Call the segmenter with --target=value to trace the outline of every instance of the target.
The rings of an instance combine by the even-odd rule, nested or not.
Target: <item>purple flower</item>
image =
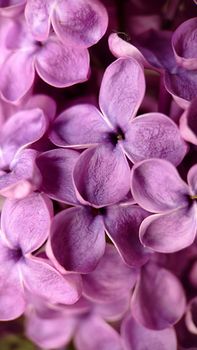
[[[186,325],[189,331],[194,334],[197,335],[197,297],[196,297],[191,300],[190,301],[187,308],[185,321],[186,323]]]
[[[139,64],[134,60],[130,58],[123,58],[114,62],[107,68],[102,81],[99,98],[99,102],[102,113],[92,105],[84,104],[74,106],[63,112],[54,122],[50,138],[55,145],[63,147],[82,148],[89,147],[89,149],[83,152],[76,164],[74,171],[74,179],[75,185],[82,198],[89,204],[97,207],[116,203],[124,198],[129,191],[130,169],[127,157],[134,163],[144,159],[155,157],[167,159],[176,165],[180,163],[184,156],[186,151],[186,146],[181,137],[178,129],[174,122],[164,115],[159,113],[150,113],[134,118],[144,96],[145,89],[144,74]]]
[[[165,160],[151,159],[140,162],[133,167],[131,182],[131,188],[133,196],[137,203],[143,208],[156,214],[150,216],[144,220],[140,228],[140,239],[145,246],[149,247],[158,252],[168,253],[180,250],[192,244],[195,238],[197,230],[196,202],[197,194],[197,165],[195,165],[188,171],[188,185],[181,179],[175,167]]]
[[[44,298],[51,303],[62,303],[71,304],[76,302],[80,295],[80,279],[76,276],[69,275],[65,276],[61,275],[56,269],[52,267],[49,261],[32,255],[32,253],[41,247],[48,237],[52,212],[52,206],[50,201],[46,196],[35,193],[21,200],[6,200],[2,209],[1,220],[0,255],[1,264],[0,273],[0,292],[1,296],[0,300],[0,320],[7,320],[16,318],[22,314],[25,309],[27,296],[25,290],[29,291],[34,294]]]
[[[123,339],[125,347],[125,350],[132,350],[130,349],[140,350],[144,349],[149,350],[177,350],[177,342],[175,330],[171,327],[163,330],[151,330],[142,326],[137,322],[135,320],[132,316],[127,316],[123,321],[121,327],[121,335]]]
[[[49,84],[56,87],[65,87],[87,80],[89,69],[89,56],[87,48],[66,45],[60,42],[55,35],[51,34],[46,40],[42,42],[36,41],[28,30],[27,26],[23,18],[18,18],[15,21],[11,19],[9,25],[3,23],[4,27],[2,28],[6,34],[1,54],[4,60],[2,58],[3,63],[0,67],[1,80],[0,81],[0,90],[2,98],[12,103],[18,102],[30,89],[34,81],[36,71],[41,78]]]
[[[72,175],[74,167],[79,158],[79,153],[73,150],[65,149],[56,149],[41,154],[37,159],[37,165],[40,170],[42,178],[42,183],[40,189],[54,199],[75,206],[57,213],[52,223],[50,241],[47,252],[50,257],[58,267],[62,266],[67,270],[87,273],[94,269],[103,255],[105,250],[105,231],[113,242],[114,242],[124,261],[131,266],[139,266],[146,262],[149,256],[148,250],[143,248],[139,241],[139,227],[142,221],[149,213],[129,202],[101,208],[97,209],[92,206],[86,204],[75,191]]]
[[[195,98],[191,103],[189,107],[183,114],[180,119],[180,130],[183,138],[187,141],[195,145],[197,145],[197,122],[196,118],[197,102],[197,98]]]
[[[125,42],[116,35],[118,34],[112,34],[109,38],[109,45],[112,52],[116,57],[127,56],[135,57],[140,62],[147,68],[162,72],[165,86],[167,90],[175,99],[180,106],[184,108],[188,106],[189,102],[196,96],[197,84],[197,74],[196,70],[197,66],[196,47],[196,39],[197,17],[188,20],[180,25],[173,34],[167,31],[162,31],[160,32],[152,30],[144,33],[136,39],[135,46]]]
[[[25,14],[28,25],[35,39],[41,41],[46,40],[49,34],[51,25],[58,38],[67,45],[71,46],[84,47],[86,48],[91,46],[98,42],[105,33],[108,23],[108,16],[105,7],[97,0],[92,1],[90,0],[76,0],[71,2],[64,0],[27,0],[27,6],[26,4]]]
[[[0,3],[0,15],[2,16],[9,17],[13,17],[18,15],[23,9],[26,2],[26,0],[1,0]]]

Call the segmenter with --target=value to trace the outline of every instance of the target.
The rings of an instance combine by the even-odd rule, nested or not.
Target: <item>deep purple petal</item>
[[[162,114],[158,113],[148,113],[132,120],[125,134],[125,140],[122,141],[123,146],[130,159],[135,163],[149,158],[156,158],[165,159],[171,162],[175,165],[177,165],[181,162],[184,157],[187,150],[187,147],[181,136],[180,132],[176,124],[169,118]]]
[[[62,147],[72,147],[81,148],[86,147],[92,144],[96,144],[102,142],[104,138],[104,133],[110,132],[111,130],[105,122],[97,108],[92,105],[88,104],[80,104],[71,107],[66,110],[55,119],[50,136],[50,140],[56,145]]]
[[[135,59],[129,58],[120,58],[111,64],[106,70],[104,74],[100,90],[99,101],[100,107],[104,114],[109,120],[114,127],[120,126],[124,128],[136,113],[141,103],[144,96],[145,90],[145,83],[143,70],[140,65]]]
[[[120,295],[121,297],[129,295],[136,282],[138,274],[138,270],[133,268],[129,268],[126,264],[124,264],[114,246],[107,243],[105,253],[94,271],[88,274],[83,276],[83,289],[85,296],[89,298],[94,301],[106,303],[109,303],[120,299]]]
[[[31,193],[28,197],[18,200],[6,200],[3,207],[2,211],[1,222],[1,228],[7,239],[13,247],[17,249],[21,248],[24,254],[26,254],[34,251],[40,247],[48,237],[52,212],[52,205],[48,197],[38,193]]]
[[[89,55],[87,49],[76,48],[71,46],[65,46],[60,42],[54,38],[50,38],[44,45],[37,54],[35,63],[37,72],[42,79],[49,84],[56,87],[65,87],[70,86],[77,83],[85,81],[88,79],[89,65]]]
[[[140,238],[143,244],[148,247],[158,252],[167,253],[172,253],[178,251],[187,247],[191,245],[194,241],[197,231],[196,205],[192,205],[190,208],[186,207],[180,208],[176,210],[173,210],[165,214],[160,214],[152,215],[144,220],[140,228]]]
[[[132,169],[131,184],[131,189],[133,196],[137,203],[145,209],[151,212],[161,212],[176,208],[180,206],[188,205],[187,196],[190,190],[184,181],[180,178],[178,173],[175,167],[170,163],[165,160],[153,159],[149,159],[136,164]]]
[[[119,334],[109,325],[100,318],[96,316],[92,316],[87,318],[82,321],[74,339],[74,342],[78,350],[94,350],[98,349],[107,350],[111,349],[116,350],[123,350],[123,348]],[[95,336],[89,336],[93,334]]]
[[[137,285],[133,296],[131,305],[132,313],[135,319],[144,326],[151,329],[160,330],[168,328],[179,321],[185,311],[186,301],[183,288],[178,279],[169,271],[154,264],[148,264],[142,268],[140,280]]]
[[[82,198],[93,205],[98,206],[103,206],[115,203],[119,201],[125,197],[129,191],[129,187],[130,169],[126,157],[119,146],[114,147],[109,144],[101,144],[101,145],[87,150],[83,152],[75,166],[73,175],[75,184],[78,191]]]
[[[74,45],[83,47],[87,47],[91,46],[100,40],[100,39],[104,34],[107,28],[108,22],[108,17],[107,12],[105,8],[102,3],[96,0],[93,1],[89,0],[79,0],[72,2],[61,0],[56,5],[53,10],[52,18],[52,22],[54,30],[61,40],[67,44]]]
[[[18,112],[8,119],[6,123],[3,126],[0,132],[0,141],[1,153],[0,164],[1,168],[9,166],[9,165],[17,151],[24,147],[25,147],[38,140],[42,137],[46,130],[47,126],[47,120],[42,110],[38,108],[33,109],[25,110]]]
[[[46,193],[50,198],[70,204],[77,204],[78,202],[75,192],[73,181],[72,173],[75,165],[79,157],[79,153],[75,151],[71,150],[63,149],[55,149],[43,153],[37,158],[36,163],[41,173],[42,177],[42,183],[40,189]]]
[[[51,238],[50,243],[53,257],[54,256],[57,262],[67,270],[86,273],[93,270],[103,255],[105,250],[105,242],[104,227],[102,217],[99,215],[94,216],[91,208],[80,207],[68,209],[63,211],[54,217],[51,228]],[[50,250],[48,255],[51,255]]]
[[[193,70],[197,69],[197,45],[196,41],[197,33],[197,17],[194,17],[184,22],[177,28],[172,37],[172,44],[174,51],[178,64],[189,70]]]
[[[20,265],[21,270],[25,287],[32,293],[39,296],[47,299],[50,303],[73,304],[78,300],[81,294],[81,281],[80,276],[68,274],[64,276],[61,274],[45,259],[34,257],[30,257],[21,262]]]
[[[177,343],[176,334],[173,328],[169,328],[162,330],[151,330],[144,327],[135,321],[134,317],[129,316],[123,320],[121,330],[121,334],[123,338],[126,348],[125,350],[140,350],[144,349],[149,350],[177,350]]]
[[[107,209],[107,213],[104,219],[105,227],[110,237],[113,241],[119,252],[124,261],[130,266],[139,266],[144,264],[148,260],[149,256],[149,250],[143,247],[139,239],[139,228],[141,223],[145,217],[149,214],[144,210],[139,207],[132,205],[124,205],[124,202],[122,205],[112,206]]]
[[[1,97],[6,101],[11,103],[15,103],[19,102],[22,97],[28,92],[31,87],[33,83],[35,74],[34,65],[34,56],[32,52],[27,50],[18,50],[10,55],[5,61],[1,68],[0,72],[1,76],[0,83],[0,89]]]

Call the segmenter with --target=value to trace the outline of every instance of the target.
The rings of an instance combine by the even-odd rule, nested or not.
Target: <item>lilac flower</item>
[[[131,182],[131,186],[133,197],[139,205],[147,210],[156,214],[150,216],[144,220],[140,228],[140,239],[144,245],[151,248],[156,251],[166,253],[175,252],[184,248],[192,244],[195,238],[197,229],[196,203],[197,193],[197,165],[195,165],[188,171],[188,185],[181,179],[175,167],[165,160],[150,159],[140,162],[133,167]]]
[[[125,350],[132,350],[130,349],[140,350],[144,349],[149,350],[177,350],[177,342],[175,330],[171,327],[163,330],[151,330],[144,327],[135,321],[135,319],[131,316],[127,316],[123,321],[121,327],[121,335],[123,339],[125,347]]]
[[[77,276],[64,276],[52,267],[50,263],[41,258],[33,256],[32,253],[43,245],[48,236],[52,212],[52,208],[51,203],[47,197],[38,193],[34,193],[22,200],[7,200],[4,204],[1,217],[1,226],[0,257],[1,261],[0,276],[1,283],[0,288],[1,299],[0,306],[0,320],[6,320],[13,319],[21,315],[25,311],[26,298],[25,289],[46,299],[51,303],[62,303],[71,304],[77,301],[80,295],[80,281]]]
[[[109,45],[112,52],[116,57],[127,56],[135,57],[140,62],[147,68],[150,68],[163,73],[163,76],[165,87],[169,93],[173,96],[178,104],[183,108],[187,107],[190,101],[196,96],[197,84],[197,75],[196,70],[197,66],[196,47],[196,43],[195,39],[196,35],[197,18],[191,18],[179,26],[173,34],[167,31],[162,31],[160,32],[152,30],[144,33],[136,39],[135,46],[125,42],[116,35],[118,34],[112,34],[109,38]]]
[[[19,14],[23,9],[26,2],[26,0],[1,0],[0,3],[0,15],[2,16],[9,17],[13,17]]]
[[[4,59],[3,63],[0,67],[1,80],[0,81],[0,90],[2,98],[9,102],[16,103],[29,91],[34,81],[36,71],[42,79],[52,86],[59,87],[65,87],[87,80],[89,68],[89,57],[88,50],[85,48],[71,46],[62,44],[54,35],[50,35],[47,40],[40,42],[36,41],[28,30],[27,26],[23,18],[18,17],[15,21],[10,19],[11,23],[3,28],[6,33],[5,42],[1,54]]]
[[[186,310],[186,315],[185,319],[186,325],[189,331],[194,334],[197,335],[197,318],[196,320],[197,314],[197,297],[196,297],[191,300],[190,301],[188,305],[187,312]]]
[[[105,7],[97,0],[92,1],[90,0],[76,0],[73,2],[69,2],[65,0],[27,0],[27,3],[25,11],[26,19],[29,27],[35,39],[41,41],[46,40],[49,34],[51,25],[52,25],[54,31],[61,41],[72,46],[90,47],[100,40],[105,33],[108,23],[108,16]]]
[[[82,200],[78,199],[75,190],[72,177],[73,169],[80,155],[76,151],[65,149],[56,149],[40,154],[36,162],[42,177],[42,183],[39,189],[47,194],[54,199],[74,206],[74,207],[64,210],[55,216],[52,224],[50,242],[47,252],[59,269],[59,264],[68,270],[88,273],[93,270],[103,255],[105,250],[105,231],[113,242],[114,242],[124,261],[131,266],[139,266],[146,262],[149,256],[148,250],[143,248],[139,241],[138,233],[140,224],[144,218],[149,214],[146,211],[128,202],[98,209],[85,204]]]
[[[180,130],[183,138],[187,141],[195,145],[197,145],[197,125],[196,116],[197,102],[197,98],[195,98],[191,103],[189,107],[183,114],[180,119]]]
[[[102,81],[99,98],[99,102],[102,114],[94,106],[86,104],[74,106],[65,111],[55,120],[50,138],[55,145],[63,147],[90,148],[84,151],[76,164],[74,171],[74,177],[75,185],[82,198],[89,204],[97,207],[116,203],[124,198],[127,194],[129,190],[130,169],[126,156],[134,163],[147,158],[155,157],[167,159],[176,165],[180,163],[184,156],[186,151],[186,147],[180,136],[180,133],[177,127],[169,118],[162,114],[158,113],[149,113],[133,119],[144,96],[145,85],[143,72],[139,64],[134,60],[130,58],[123,58],[114,62],[107,68]]]

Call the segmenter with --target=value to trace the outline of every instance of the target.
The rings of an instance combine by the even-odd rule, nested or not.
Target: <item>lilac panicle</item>
[[[155,214],[150,216],[144,220],[140,227],[140,239],[145,246],[149,247],[158,252],[166,253],[175,252],[191,245],[196,237],[197,227],[196,205],[197,191],[197,165],[195,165],[188,171],[188,185],[181,179],[175,167],[165,160],[153,159],[149,159],[141,162],[135,165],[132,170],[131,183],[131,188],[133,196],[137,203],[143,208]]]

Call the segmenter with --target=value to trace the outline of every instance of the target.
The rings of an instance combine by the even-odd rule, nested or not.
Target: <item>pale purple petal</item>
[[[189,191],[189,189],[185,182],[181,179],[175,167],[170,163],[165,160],[153,159],[149,159],[141,162],[135,165],[132,170],[131,183],[131,189],[133,196],[137,203],[145,209],[151,212],[161,212],[177,208],[177,207],[186,205],[187,207],[188,202],[187,198]]]
[[[43,109],[44,114],[48,117],[49,121],[53,121],[54,118],[56,114],[56,110],[57,108],[55,100],[51,97],[47,95],[43,94],[38,94],[34,95],[31,95],[29,99],[25,105],[25,109],[40,108],[42,111]]]
[[[104,74],[100,90],[99,101],[100,106],[102,111],[112,124],[115,127],[119,126],[124,128],[133,117],[136,113],[141,103],[144,96],[145,90],[145,83],[143,70],[140,65],[135,59],[129,58],[120,58],[111,64],[106,70]]]
[[[80,104],[71,107],[66,110],[55,119],[50,136],[50,140],[56,145],[62,147],[74,147],[78,148],[82,147],[87,147],[92,144],[96,144],[102,142],[104,139],[104,133],[110,132],[111,130],[103,119],[100,113],[97,108],[92,105],[86,104]]]
[[[102,3],[96,0],[93,1],[89,0],[76,0],[73,2],[66,1],[64,0],[60,0],[53,10],[52,18],[51,18],[54,30],[61,40],[67,44],[74,45],[84,47],[88,47],[93,45],[100,40],[105,33],[108,23],[108,17],[107,12],[105,8]]]
[[[0,14],[1,16],[10,17],[14,17],[18,15],[23,10],[26,0],[2,0],[0,3]]]
[[[6,200],[3,207],[2,211],[1,222],[1,228],[7,239],[13,247],[17,249],[21,248],[24,254],[32,252],[39,248],[45,241],[48,237],[52,212],[52,205],[48,197],[38,193],[31,193],[28,197],[18,200]]]
[[[0,89],[1,97],[6,101],[11,103],[15,103],[19,102],[24,95],[28,92],[32,85],[34,80],[35,75],[34,64],[34,56],[32,52],[27,50],[27,51],[18,50],[10,55],[5,61],[1,68],[0,75],[1,73],[0,85]]]
[[[104,218],[105,227],[109,236],[110,236],[124,261],[126,263],[130,266],[139,266],[144,264],[149,258],[149,250],[143,247],[139,239],[139,228],[141,223],[145,217],[149,214],[144,210],[139,207],[132,205],[124,205],[124,202],[122,205],[112,206],[107,208],[107,212]]]
[[[26,317],[25,324],[25,330],[26,336],[38,346],[43,349],[57,349],[64,346],[69,343],[73,335],[75,327],[76,320],[71,317],[66,316],[63,312],[57,312],[54,316],[51,310],[51,316],[45,317],[41,317],[30,309]]]
[[[119,299],[112,302],[106,303],[93,303],[93,312],[96,312],[96,314],[101,316],[104,319],[110,322],[119,321],[123,316],[129,310],[130,304],[130,294],[121,296],[119,296]]]
[[[35,39],[41,41],[46,40],[49,34],[50,26],[50,16],[54,0],[28,0],[27,3],[25,10],[25,14],[26,20],[31,32]]]
[[[195,145],[197,145],[197,120],[196,116],[197,104],[197,98],[195,98],[195,99],[191,101],[189,108],[184,112],[180,119],[180,130],[183,138],[187,141]]]
[[[176,165],[180,164],[186,153],[187,147],[181,136],[180,132],[177,126],[171,119],[164,115],[159,113],[148,113],[132,120],[125,134],[125,139],[121,142],[125,150],[129,157],[134,163],[150,158],[156,158],[165,159]]]
[[[148,247],[158,252],[165,253],[172,253],[180,250],[185,248],[189,246],[193,243],[196,236],[197,230],[196,205],[189,207],[189,203],[187,207],[179,208],[179,209],[171,211],[165,214],[160,214],[152,215],[144,220],[140,228],[140,238],[143,244]]]
[[[135,319],[144,326],[151,329],[160,330],[167,328],[178,322],[185,312],[186,302],[184,291],[180,282],[177,277],[167,270],[154,264],[147,264],[141,271],[141,276],[133,295],[131,305],[132,313]]]
[[[89,57],[88,50],[69,46],[63,46],[59,41],[54,38],[50,38],[44,45],[37,54],[35,63],[36,69],[39,75],[44,81],[53,86],[58,87],[65,87],[70,86],[77,83],[85,81],[88,79],[89,67]]]
[[[1,150],[0,165],[2,167],[8,167],[15,155],[21,148],[25,147],[38,140],[43,136],[47,128],[47,121],[45,116],[42,110],[38,108],[33,109],[25,110],[18,112],[8,119],[6,123],[3,126],[0,132],[0,146]]]
[[[76,163],[78,159],[80,154],[76,151],[64,149],[55,149],[43,153],[37,158],[36,163],[40,171],[42,178],[42,183],[40,187],[40,190],[45,192],[50,198],[70,204],[77,204],[78,202],[75,192],[72,175],[73,170]]]
[[[66,269],[66,270],[86,273],[93,270],[103,255],[105,250],[105,242],[104,227],[102,217],[99,215],[94,215],[93,208],[80,207],[64,210],[53,218],[51,229],[51,239],[50,241],[52,253],[58,263]],[[53,257],[51,257],[52,261]]]
[[[197,297],[195,297],[189,302],[186,314],[185,322],[187,327],[190,332],[196,335],[197,335]]]
[[[45,259],[35,257],[31,257],[24,260],[25,261],[20,262],[20,266],[23,278],[24,285],[28,289],[33,293],[47,299],[50,303],[73,304],[80,298],[81,292],[81,281],[80,276],[68,274],[64,276],[61,274]]]
[[[82,321],[75,336],[74,340],[77,350],[99,350],[97,349],[107,350],[111,349],[116,350],[123,350],[123,346],[119,334],[109,325],[97,316],[93,316],[87,318]]]
[[[74,173],[73,174],[76,187],[80,195],[88,202],[96,206],[102,206],[115,203],[119,201],[125,197],[129,191],[129,187],[130,169],[126,157],[119,146],[114,147],[109,144],[103,144],[101,145],[84,151],[80,157],[74,169]]]
[[[177,342],[175,330],[171,327],[163,330],[151,330],[144,327],[135,321],[133,317],[129,316],[123,320],[121,328],[121,334],[123,338],[126,349],[124,350],[140,350],[144,349],[149,350],[177,350]]]
[[[113,245],[107,243],[105,253],[94,271],[88,274],[83,276],[83,289],[84,295],[94,301],[106,303],[109,303],[120,299],[120,297],[126,296],[130,293],[136,282],[138,274],[138,270],[133,268],[129,268],[121,259],[118,253]]]
[[[188,183],[190,187],[191,191],[191,195],[197,195],[197,165],[193,165],[195,166],[191,167],[188,173],[187,177]]]
[[[17,153],[17,154],[13,160],[10,165],[10,172],[3,172],[0,176],[0,194],[8,198],[20,199],[27,196],[28,194],[32,192],[38,188],[41,182],[41,177],[39,172],[35,164],[35,160],[37,156],[37,151],[30,149],[24,149]]]
[[[197,39],[196,41],[197,33],[197,17],[194,17],[182,23],[176,30],[173,34],[172,39],[172,44],[177,62],[178,62],[178,64],[189,70],[193,70],[197,69]]]

